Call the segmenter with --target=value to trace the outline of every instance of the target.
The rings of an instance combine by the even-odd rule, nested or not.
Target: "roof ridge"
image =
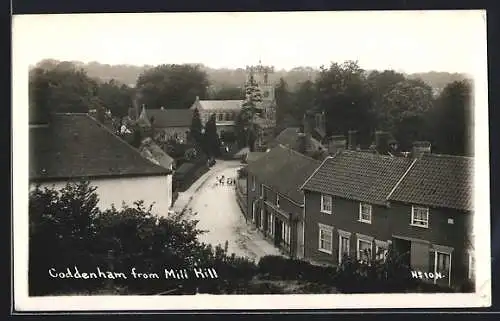
[[[165,168],[159,165],[157,165],[149,161],[144,158],[140,151],[135,148],[128,143],[119,136],[114,133],[108,128],[99,123],[98,121],[91,117],[87,114],[83,114],[99,127],[103,129],[110,134],[115,138],[121,143],[125,145],[136,153],[150,165],[154,167],[158,167],[167,172],[169,171],[165,169]]]
[[[390,200],[389,199],[397,188],[408,174],[419,159],[415,158],[411,164],[409,166],[405,172],[400,178],[386,197],[386,201]]]
[[[454,158],[463,159],[472,160],[475,158],[472,156],[454,155],[448,154],[430,153],[426,154],[424,154],[423,157],[427,157],[446,158]]]

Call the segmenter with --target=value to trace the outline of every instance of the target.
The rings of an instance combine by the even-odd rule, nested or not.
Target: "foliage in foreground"
[[[196,291],[223,292],[235,287],[237,283],[245,282],[246,275],[254,274],[247,272],[257,269],[252,261],[227,254],[227,249],[220,246],[214,247],[200,242],[196,237],[204,232],[196,228],[197,221],[185,219],[181,216],[161,217],[154,215],[151,208],[146,208],[142,202],[136,202],[133,207],[113,208],[103,211],[97,207],[98,199],[95,188],[84,182],[77,184],[69,184],[60,191],[47,188],[36,188],[30,193],[29,208],[30,239],[29,246],[29,279],[30,295],[43,295],[70,292],[97,292],[108,289],[124,288],[127,293],[153,294],[177,288],[182,285],[181,293],[192,293]],[[59,272],[66,272],[67,267],[73,271],[75,266],[81,272],[95,272],[98,266],[102,271],[123,272],[129,278],[103,279],[68,279],[52,278],[47,271],[52,268]],[[181,281],[163,278],[164,269],[192,269],[195,267],[214,268],[219,275],[218,279],[197,280],[191,279]],[[141,273],[158,273],[160,279],[132,279],[131,272],[132,268]]]
[[[133,207],[124,206],[120,209],[113,208],[102,211],[97,207],[98,199],[95,189],[86,182],[69,184],[61,190],[36,188],[30,193],[29,208],[29,285],[30,295],[87,294],[191,294],[195,293],[236,294],[346,293],[413,292],[448,292],[452,290],[422,283],[410,277],[409,268],[394,260],[395,254],[390,250],[385,262],[372,261],[369,266],[346,257],[343,264],[337,268],[313,265],[304,261],[277,256],[262,257],[257,266],[252,260],[228,254],[227,245],[214,247],[200,242],[197,237],[204,232],[196,228],[197,221],[185,212],[177,213],[168,217],[160,217],[153,214],[151,207],[146,208],[142,202],[136,202]],[[75,266],[81,272],[95,272],[97,267],[104,271],[124,272],[128,279],[88,279],[52,278],[47,271],[52,268],[65,274],[68,267],[73,273]],[[215,269],[219,277],[202,279],[192,278],[185,280],[165,278],[164,269],[186,269],[191,271],[195,267]],[[158,273],[159,279],[133,279],[131,272],[134,267],[137,273]]]

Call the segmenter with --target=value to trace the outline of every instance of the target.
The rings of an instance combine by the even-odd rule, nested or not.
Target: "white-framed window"
[[[343,258],[345,255],[349,256],[350,250],[350,237],[351,233],[339,230],[338,229],[339,239],[339,255],[338,262],[341,263]]]
[[[319,224],[319,228],[318,239],[319,240],[318,249],[320,251],[328,254],[332,254],[333,250],[332,245],[333,247],[333,227],[331,226],[326,225],[322,224]]]
[[[431,272],[436,276],[434,279],[434,283],[440,279],[448,279],[448,284],[450,284],[451,265],[452,255],[450,250],[439,249],[443,247],[438,246],[434,246],[430,251],[430,259],[429,272]]]
[[[252,188],[251,186],[252,191],[255,191],[256,187],[256,183],[255,176],[252,176],[251,180],[252,182]]]
[[[332,196],[323,194],[321,194],[321,212],[329,214],[332,214],[332,208],[333,207],[332,200]]]
[[[280,208],[279,207],[280,205],[279,204],[280,198],[278,193],[276,193],[276,204],[275,202],[276,207]]]
[[[369,262],[371,258],[372,254],[372,247],[373,239],[368,237],[358,235],[357,242],[357,259],[364,262]]]
[[[372,205],[363,203],[360,203],[359,206],[359,221],[364,223],[368,223],[371,224],[372,214]]]
[[[387,257],[388,251],[388,243],[383,241],[375,240],[375,259],[378,261],[385,261]]]
[[[412,206],[411,220],[411,224],[409,225],[416,226],[426,228],[428,228],[429,224],[429,208],[424,207]]]
[[[474,280],[475,276],[475,260],[474,251],[469,251],[468,254],[468,277],[470,280]]]

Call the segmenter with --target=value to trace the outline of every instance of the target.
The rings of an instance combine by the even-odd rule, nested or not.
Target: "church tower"
[[[274,127],[276,123],[276,109],[275,92],[275,88],[274,84],[270,82],[269,75],[274,72],[274,67],[270,66],[263,66],[260,60],[257,66],[246,66],[247,74],[247,83],[253,82],[259,93],[259,101],[256,107],[262,111],[261,117],[267,120],[267,122],[272,123]]]

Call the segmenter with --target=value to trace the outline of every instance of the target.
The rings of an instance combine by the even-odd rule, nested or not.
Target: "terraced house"
[[[280,145],[278,145],[262,155],[256,160],[250,163],[246,167],[248,173],[247,182],[247,204],[246,219],[263,232],[266,238],[287,255],[291,257],[301,258],[304,252],[303,231],[303,195],[299,188],[320,164],[320,162]]]
[[[305,221],[304,226],[304,257],[314,262],[337,265],[342,261],[344,254],[362,260],[373,258],[384,259],[390,243],[405,262],[411,265],[413,270],[441,275],[440,279],[434,277],[430,282],[458,287],[474,277],[474,255],[471,232],[473,211],[472,198],[472,158],[433,154],[415,149],[410,157],[396,157],[350,150],[345,150],[325,159],[321,165],[303,184]]]

